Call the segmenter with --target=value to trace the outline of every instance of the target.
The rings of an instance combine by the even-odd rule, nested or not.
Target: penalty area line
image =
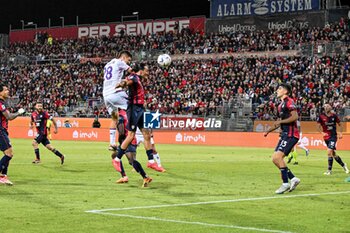
[[[155,217],[139,216],[124,214],[120,214],[105,212],[99,212],[87,211],[85,212],[103,215],[115,216],[120,217],[124,217],[136,219],[147,220],[157,221],[174,223],[181,224],[197,225],[210,227],[227,228],[237,229],[251,231],[267,232],[276,233],[292,233],[289,231],[274,230],[268,229],[251,227],[247,227],[235,225],[215,224],[211,223],[201,222],[193,221],[195,222],[188,221],[169,219]]]
[[[223,203],[227,203],[256,201],[264,200],[279,199],[296,198],[305,197],[322,196],[331,195],[350,194],[350,190],[348,191],[329,192],[323,193],[299,194],[295,195],[280,195],[261,197],[245,198],[226,200],[209,201],[205,202],[180,203],[174,204],[155,205],[151,206],[136,206],[132,207],[116,208],[112,208],[96,210],[90,210],[84,212],[93,213],[97,213],[113,211],[123,211],[127,210],[146,209],[154,209],[158,208],[175,207],[188,206],[197,205],[218,204]]]
[[[307,197],[322,196],[331,195],[350,194],[350,191],[337,191],[339,192],[316,193],[307,194],[287,195],[279,195],[262,197],[248,198],[244,198],[228,200],[224,200],[201,202],[184,203],[172,204],[161,205],[145,206],[141,206],[121,208],[115,208],[96,210],[89,210],[84,212],[96,214],[122,217],[126,217],[136,219],[148,220],[155,221],[168,222],[182,224],[200,225],[202,226],[224,228],[228,228],[244,230],[264,232],[279,233],[289,233],[290,231],[275,230],[269,229],[250,227],[241,226],[235,225],[215,224],[211,223],[201,222],[193,221],[195,222],[188,221],[169,219],[155,217],[139,216],[117,213],[111,213],[108,211],[121,211],[143,209],[150,209],[170,207],[176,207],[198,205],[202,205],[223,203],[244,202],[256,201],[265,200],[282,199],[293,198]]]

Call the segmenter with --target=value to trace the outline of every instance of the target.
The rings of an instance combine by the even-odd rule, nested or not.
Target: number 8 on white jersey
[[[105,65],[104,70],[104,79],[103,92],[103,96],[106,96],[114,93],[118,90],[115,89],[116,85],[120,83],[122,80],[124,73],[127,70],[131,67],[128,65],[123,61],[119,59],[113,59]]]

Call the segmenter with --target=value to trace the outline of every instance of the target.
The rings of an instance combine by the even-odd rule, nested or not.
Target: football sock
[[[134,169],[144,178],[147,178],[147,176],[140,163],[136,160],[134,160],[132,166],[133,164]]]
[[[40,155],[39,148],[38,148],[33,151],[35,151],[36,159],[39,160],[40,160]]]
[[[122,177],[126,176],[126,175],[123,165],[122,161],[120,159],[120,162],[121,172],[120,172]]]
[[[157,162],[158,166],[161,166],[161,162],[160,157],[158,153],[154,154],[153,153],[154,160]]]
[[[1,174],[7,175],[8,165],[9,167],[9,161],[13,158],[6,155],[4,155],[0,161],[0,168]]]
[[[146,150],[146,152],[149,162],[154,163],[153,151],[151,148],[150,150]]]
[[[287,171],[288,177],[290,180],[294,178],[295,176],[294,175],[288,167],[287,166],[288,173]]]
[[[116,161],[120,161],[120,160],[124,154],[125,152],[126,151],[119,146],[117,150],[117,154],[115,159]]]
[[[4,168],[3,170],[2,168],[2,171],[0,173],[4,175],[7,175],[8,168],[10,161],[8,163]]]
[[[110,145],[115,145],[116,143],[116,128],[110,128]]]
[[[282,179],[283,183],[288,183],[288,168],[286,167],[282,168],[280,168],[281,174]]]
[[[61,158],[63,155],[64,154],[61,154],[58,150],[54,149],[53,150],[52,152],[56,155]]]
[[[333,157],[328,157],[328,170],[331,171],[332,170],[333,162]]]
[[[336,155],[335,157],[334,155],[334,158],[339,165],[343,167],[345,166],[343,165],[345,165],[340,157],[341,156]]]

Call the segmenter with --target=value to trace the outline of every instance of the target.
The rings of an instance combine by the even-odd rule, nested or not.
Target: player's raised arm
[[[3,113],[3,114],[7,120],[13,120],[24,113],[24,109],[22,113],[22,110],[21,112],[19,111],[15,113],[11,113],[7,110],[6,109]]]
[[[17,111],[19,112],[14,113],[10,113],[6,107],[4,106],[6,105],[2,105],[1,107],[0,105],[0,111],[1,109],[2,113],[7,120],[13,120],[19,116],[25,113],[25,110],[22,108]]]

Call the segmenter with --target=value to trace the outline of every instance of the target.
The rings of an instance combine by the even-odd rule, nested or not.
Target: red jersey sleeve
[[[4,105],[6,104],[1,103],[0,106],[0,111],[3,112],[7,110],[6,106]]]
[[[47,112],[44,113],[44,118],[47,119],[51,119],[51,117],[49,113]]]
[[[293,111],[296,110],[296,106],[293,100],[290,98],[287,103],[287,105],[286,105],[289,111]]]
[[[340,118],[337,116],[339,115],[335,115],[335,119],[336,123],[340,124],[338,123],[340,123]]]

